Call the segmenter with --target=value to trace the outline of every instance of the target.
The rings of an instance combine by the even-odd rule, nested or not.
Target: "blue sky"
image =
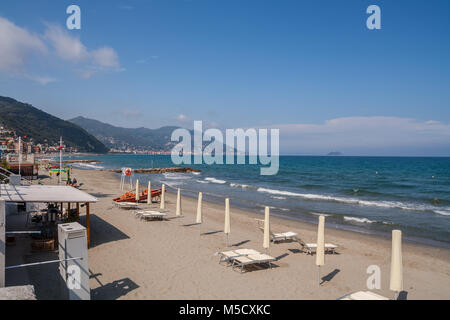
[[[128,127],[173,125],[192,126],[192,120],[203,120],[210,126],[224,128],[247,127],[268,127],[281,128],[281,149],[283,153],[310,154],[339,150],[347,154],[410,155],[450,155],[450,0],[416,1],[343,0],[339,1],[262,0],[118,1],[3,1],[0,5],[0,94],[30,103],[48,112],[65,119],[81,115]],[[81,7],[82,29],[66,30],[66,9],[72,3]],[[366,7],[376,3],[381,9],[381,30],[367,30],[366,25]]]

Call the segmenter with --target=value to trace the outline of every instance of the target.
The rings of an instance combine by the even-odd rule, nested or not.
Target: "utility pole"
[[[58,183],[61,184],[62,170],[62,153],[63,145],[62,136],[60,136],[60,143],[59,147],[60,153],[60,158],[59,175],[59,179]]]
[[[19,135],[18,150],[18,156],[19,168],[18,173],[20,177],[21,175],[21,138]]]

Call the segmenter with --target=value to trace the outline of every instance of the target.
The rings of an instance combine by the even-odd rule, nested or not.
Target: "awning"
[[[96,202],[99,200],[87,193],[70,186],[40,185],[20,185],[0,184],[0,198],[8,202],[19,202],[42,203],[91,203]]]

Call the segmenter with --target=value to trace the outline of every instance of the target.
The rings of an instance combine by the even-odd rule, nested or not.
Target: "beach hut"
[[[86,211],[86,219],[85,221],[88,245],[90,245],[90,204],[98,202],[97,198],[83,191],[69,186],[59,185],[20,185],[0,184],[0,199],[3,199],[7,203],[56,203],[61,204],[61,209],[63,209],[63,204],[67,204],[67,208],[70,208],[71,204],[76,204],[77,216],[79,216],[80,211],[80,204],[84,204]]]

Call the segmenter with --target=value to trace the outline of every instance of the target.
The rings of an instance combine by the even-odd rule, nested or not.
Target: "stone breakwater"
[[[132,169],[133,173],[160,173],[173,172],[182,173],[197,172],[201,172],[201,170],[192,168],[182,167],[176,167],[172,168],[148,168]],[[111,169],[107,170],[100,170],[103,171],[107,171],[112,172],[119,173],[123,172],[119,169]]]

